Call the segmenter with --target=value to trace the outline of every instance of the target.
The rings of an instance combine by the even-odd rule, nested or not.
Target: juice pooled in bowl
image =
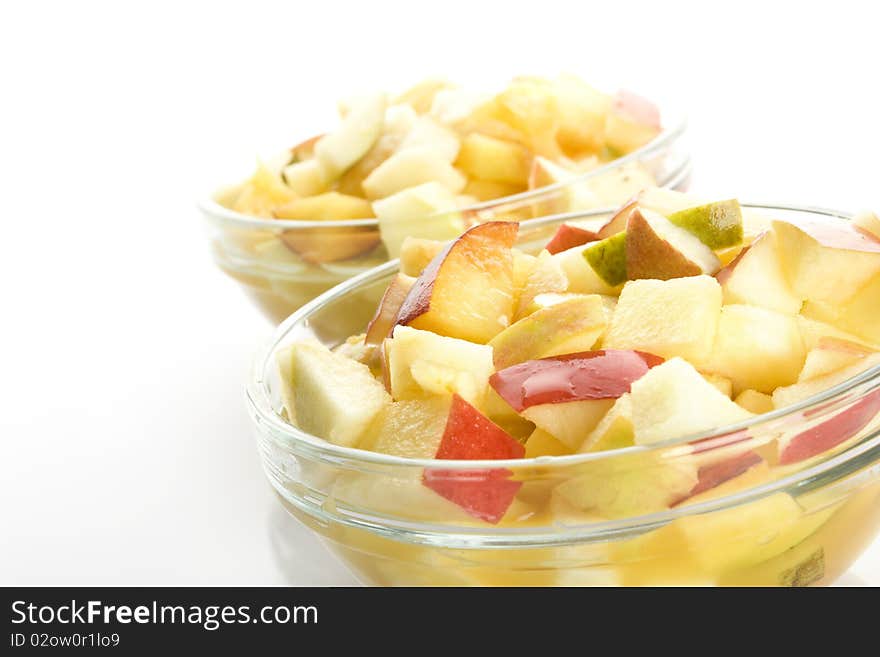
[[[340,123],[332,132],[312,137],[260,166],[250,179],[222,191],[203,209],[215,232],[213,246],[219,266],[245,286],[267,313],[279,321],[306,301],[354,274],[399,255],[402,240],[409,235],[446,241],[475,223],[503,214],[506,220],[580,209],[614,207],[637,190],[665,176],[662,153],[610,166],[656,139],[661,132],[659,110],[648,101],[626,91],[610,96],[571,76],[553,78],[517,77],[495,94],[430,79],[395,97],[377,92],[340,104]]]
[[[318,523],[288,496],[290,509],[321,532],[366,580],[386,584],[729,584],[802,585],[832,582],[871,539],[879,521],[876,435],[880,398],[875,378],[862,374],[880,367],[880,230],[873,214],[852,222],[809,217],[774,219],[740,207],[736,200],[701,201],[675,192],[651,189],[638,194],[610,218],[563,224],[538,257],[515,249],[519,225],[510,221],[479,224],[448,244],[406,240],[400,266],[366,330],[332,349],[316,341],[298,341],[277,352],[286,416],[299,430],[362,455],[362,467],[333,466],[307,456],[298,461],[305,487],[325,495],[325,510],[344,507],[372,515],[371,528],[348,522]]]

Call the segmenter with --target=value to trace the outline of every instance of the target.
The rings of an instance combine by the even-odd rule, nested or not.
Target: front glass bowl
[[[379,237],[377,219],[338,221],[307,221],[262,219],[235,212],[224,206],[222,189],[198,205],[206,222],[214,261],[223,271],[241,284],[244,291],[273,323],[279,323],[304,304],[335,285],[389,260],[389,256]],[[460,211],[468,224],[496,219],[520,220],[570,211],[584,210],[582,199],[572,192],[573,186],[584,183],[597,184],[602,192],[595,196],[605,209],[619,206],[636,191],[645,178],[637,172],[648,172],[659,186],[684,190],[690,173],[690,159],[684,145],[685,123],[683,116],[663,108],[664,130],[650,144],[569,181],[478,204]],[[450,218],[436,215],[420,219],[415,236],[431,237],[436,231],[431,227],[446,225]],[[320,257],[308,262],[285,246],[285,240],[297,244],[300,252],[320,253]]]
[[[880,368],[876,368],[795,406],[753,418],[747,422],[657,445],[589,454],[504,461],[443,461],[408,459],[332,445],[285,422],[275,358],[278,350],[295,341],[316,338],[331,347],[362,331],[387,283],[398,269],[394,261],[327,292],[287,319],[257,358],[246,392],[265,472],[285,508],[320,535],[365,584],[396,585],[820,585],[834,582],[869,544],[880,526]],[[436,482],[475,487],[514,486],[516,499],[497,525],[477,520],[424,485],[426,473]],[[776,441],[803,434],[831,437],[834,446],[806,460],[785,464],[775,463]],[[654,503],[658,496],[673,495],[683,473],[697,464],[701,482],[727,481],[682,501],[667,499],[659,511]],[[560,486],[600,499],[611,512],[601,516],[574,508],[552,492]],[[524,222],[521,249],[535,251],[553,231],[558,218]],[[841,213],[783,206],[747,206],[781,219],[794,215],[848,217]]]

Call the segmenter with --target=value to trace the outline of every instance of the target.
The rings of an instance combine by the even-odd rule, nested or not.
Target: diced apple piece
[[[314,158],[314,153],[315,145],[325,134],[317,134],[299,143],[290,149],[290,154],[289,163],[300,162]]]
[[[319,161],[315,159],[301,161],[297,161],[285,167],[282,172],[282,176],[287,185],[299,196],[314,196],[325,192],[329,189],[325,173]]]
[[[464,222],[460,213],[456,210],[457,204],[454,194],[438,182],[428,182],[404,190],[373,203],[373,208],[379,221],[379,227],[382,238],[391,257],[395,257],[400,253],[404,240],[408,237],[416,236],[425,239],[444,241],[457,237],[464,229]]]
[[[513,280],[515,288],[520,290],[525,286],[528,281],[529,277],[539,263],[538,257],[525,253],[518,249],[513,249]]]
[[[801,382],[829,374],[852,365],[874,352],[868,348],[857,343],[830,337],[825,337],[820,339],[817,345],[807,353],[806,360],[797,381]]]
[[[456,165],[462,171],[472,178],[515,185],[527,186],[531,163],[531,153],[521,145],[477,133],[473,133],[466,136],[462,141]]]
[[[588,85],[575,76],[563,75],[555,79],[554,90],[558,101],[559,115],[559,128],[557,134],[557,141],[568,154],[575,154],[600,151],[603,145],[605,123],[606,117],[610,110],[612,98]]]
[[[603,341],[603,347],[610,349],[640,349],[666,358],[681,356],[700,368],[708,360],[714,341],[721,310],[721,288],[713,277],[697,276],[666,281],[646,280],[630,281],[624,287],[613,315],[610,329]]]
[[[805,518],[803,510],[791,496],[785,493],[776,493],[746,504],[698,515],[685,516],[674,521],[670,528],[681,532],[685,539],[690,553],[694,554],[708,572],[718,573],[730,569],[760,562],[779,554],[797,544],[816,529],[817,524],[814,518]]]
[[[337,177],[363,157],[379,137],[382,131],[386,108],[386,96],[380,93],[367,96],[355,102],[337,130],[319,139],[314,146],[315,157],[321,164],[324,170],[333,178]]]
[[[537,311],[516,322],[494,337],[488,344],[493,348],[495,367],[500,370],[525,361],[563,354],[589,351],[606,329],[608,320],[603,301],[598,295],[576,297]]]
[[[543,216],[592,208],[602,206],[596,194],[591,188],[588,181],[573,181],[579,172],[571,171],[545,158],[537,156],[533,159],[528,179],[528,189],[535,190],[554,185],[562,185],[551,193],[551,197],[536,202],[534,212],[535,216]]]
[[[368,199],[382,199],[408,188],[431,182],[438,183],[454,194],[461,192],[466,185],[466,178],[433,150],[424,148],[411,148],[406,150],[398,151],[373,170],[361,185]]]
[[[396,152],[409,132],[415,124],[418,118],[415,112],[411,107],[404,105],[389,106],[386,110],[383,132],[366,154],[340,176],[337,183],[337,190],[346,193],[359,196],[364,196],[363,182],[372,172],[376,168],[383,163]]]
[[[596,200],[594,207],[613,207],[645,189],[656,185],[657,181],[646,166],[637,161],[620,164],[608,171],[590,178],[587,183]]]
[[[428,151],[434,153],[441,159],[451,163],[455,161],[460,149],[460,142],[456,133],[449,128],[439,123],[430,117],[424,116],[417,120],[399,146],[400,151],[414,148]]]
[[[655,105],[631,92],[621,91],[614,97],[611,110],[607,115],[605,126],[605,140],[608,146],[623,154],[631,152],[643,146],[652,140],[660,133],[659,112]]]
[[[432,331],[441,335],[459,338],[485,344],[510,324],[514,312],[513,265],[512,247],[518,233],[518,225],[510,222],[489,222],[473,227],[443,249],[420,275],[400,310],[398,323]]]
[[[517,299],[517,308],[516,317],[520,318],[526,315],[535,297],[541,294],[550,293],[561,293],[568,289],[569,281],[558,260],[554,258],[548,253],[543,251],[535,258],[525,279],[521,286]],[[517,256],[515,260],[515,266],[520,259]]]
[[[805,300],[837,306],[849,299],[874,277],[880,278],[880,240],[842,220],[833,221],[830,217],[821,220],[805,219],[773,222],[773,229],[777,234],[782,264],[795,295]]]
[[[403,240],[400,252],[400,264],[401,272],[412,277],[418,277],[431,261],[446,245],[444,241],[408,236]]]
[[[394,104],[403,104],[408,105],[414,109],[418,114],[424,114],[430,111],[432,105],[435,97],[440,91],[454,88],[453,84],[445,79],[435,78],[428,78],[414,85],[393,99]]]
[[[755,451],[749,450],[723,460],[701,466],[698,471],[698,479],[697,483],[685,499],[676,504],[680,504],[686,500],[692,503],[694,498],[711,490],[716,498],[723,491],[715,489],[745,474],[757,466],[765,466],[761,471],[766,471],[766,461]]]
[[[544,456],[560,456],[572,454],[572,450],[563,443],[557,439],[551,434],[537,427],[529,437],[525,446],[525,458],[534,458]]]
[[[715,202],[682,210],[669,215],[669,221],[693,234],[709,247],[714,250],[732,247],[741,244],[743,240],[743,219],[741,209],[737,199]]]
[[[581,510],[594,510],[606,518],[632,517],[664,510],[692,490],[698,481],[696,465],[688,458],[664,459],[658,455],[649,453],[623,456],[611,456],[581,465],[583,473],[561,484],[554,489],[554,496],[560,496],[564,501]]]
[[[704,432],[748,419],[751,415],[706,381],[692,365],[680,358],[673,358],[652,369],[632,384],[631,394],[633,414],[634,440],[637,445],[648,445]]]
[[[293,377],[293,354],[295,345],[288,345],[277,352],[276,358],[280,383],[280,396],[283,408],[290,423],[296,424],[295,409],[295,398],[294,389],[295,383]]]
[[[373,376],[368,367],[315,343],[297,343],[292,350],[292,377],[295,382],[293,400],[297,426],[302,430],[336,444],[347,446],[354,446],[380,411],[391,401],[383,387]]]
[[[500,93],[494,98],[495,116],[515,132],[523,136],[530,149],[537,154],[556,159],[563,155],[556,139],[559,123],[560,112],[558,99],[553,86],[547,79],[521,76],[515,79]]]
[[[792,385],[780,387],[773,391],[772,398],[776,408],[783,408],[797,403],[812,396],[816,395],[857,375],[864,371],[880,364],[880,354],[872,354],[861,359],[849,366],[824,375],[796,383]]]
[[[880,322],[876,317],[877,310],[880,306],[880,273],[845,301],[840,301],[832,305],[826,305],[819,302],[807,302],[802,310],[803,314],[821,318],[839,328],[856,335],[859,339],[868,341],[873,344],[880,344]]]
[[[434,95],[429,114],[438,121],[443,124],[456,127],[463,123],[476,111],[492,97],[484,91],[463,87],[439,89]]]
[[[425,485],[443,497],[453,502],[473,516],[495,525],[502,518],[513,501],[523,482],[510,480],[511,471],[501,468],[478,471],[469,470],[463,471],[430,468],[425,470],[423,480]],[[522,458],[525,451],[523,446],[459,396],[454,395],[446,426],[435,458],[441,460],[501,460]]]
[[[539,310],[576,298],[580,298],[594,296],[577,293],[566,292],[564,293],[542,293],[535,296],[527,307],[519,309],[523,316],[527,316]],[[617,298],[612,296],[594,295],[599,297],[602,303],[607,322],[610,323],[610,319],[616,305]]]
[[[806,353],[797,320],[792,316],[749,305],[729,305],[722,308],[711,358],[705,369],[730,378],[733,382],[735,393],[749,388],[770,394],[776,387],[794,384],[804,364]]]
[[[752,413],[758,415],[772,412],[775,408],[773,401],[771,396],[751,389],[744,390],[736,397],[735,402],[743,408]]]
[[[614,403],[614,399],[596,399],[541,404],[532,406],[522,411],[522,415],[540,429],[550,434],[570,450],[574,451],[579,447],[612,407]]]
[[[230,206],[233,211],[258,217],[271,218],[275,208],[296,198],[295,192],[285,184],[278,175],[263,163],[259,162],[256,170],[252,177],[245,183]]]
[[[552,255],[557,261],[569,282],[568,287],[569,292],[588,294],[615,295],[620,292],[620,286],[611,286],[602,279],[584,257],[585,248],[580,246]]]
[[[368,325],[365,337],[365,344],[381,344],[391,333],[396,321],[399,310],[405,298],[415,281],[415,278],[399,272],[388,286],[372,319]]]
[[[371,204],[364,199],[335,192],[328,192],[320,195],[294,199],[276,208],[274,215],[280,219],[288,219],[314,221],[360,219],[374,217]]]
[[[787,465],[805,460],[822,453],[854,437],[871,423],[877,420],[880,413],[880,392],[876,390],[830,418],[803,431],[786,433],[778,440],[780,465]]]
[[[387,344],[388,367],[391,392],[395,400],[422,398],[427,394],[447,396],[457,394],[474,405],[481,405],[486,392],[489,378],[494,372],[491,347],[404,326],[394,328],[393,337]]]
[[[600,400],[615,399],[630,390],[630,385],[663,360],[652,354],[634,351],[602,350],[556,356],[524,362],[496,372],[490,379],[490,385],[515,411],[520,412],[533,406],[585,400]]]
[[[582,250],[583,256],[590,267],[607,286],[612,287],[620,285],[627,280],[627,233],[623,232],[598,242],[592,243]]]
[[[626,393],[618,398],[613,405],[595,427],[588,437],[580,445],[579,452],[603,451],[631,446],[634,444],[634,434],[632,400],[630,394]]]
[[[447,398],[430,398],[410,400],[395,401],[385,406],[374,420],[358,443],[358,448],[407,458],[428,459],[434,458],[440,444],[446,424],[451,401]]]
[[[637,208],[629,215],[625,237],[626,276],[631,280],[642,279],[652,279],[665,280],[702,274],[714,274],[720,267],[720,262],[711,249],[689,231],[675,225],[663,216],[641,208]],[[611,240],[620,239],[613,236]]]
[[[816,348],[823,338],[829,337],[843,340],[865,346],[873,350],[880,350],[880,344],[876,344],[872,341],[854,335],[809,315],[809,303],[803,309],[801,315],[796,316],[805,346],[808,350]]]
[[[373,250],[380,242],[380,234],[373,227],[341,227],[329,226],[325,227],[288,229],[281,233],[280,238],[284,245],[307,262],[320,264],[345,260]],[[370,218],[373,214],[370,204],[363,199],[334,192],[329,192],[317,196],[295,199],[275,209],[277,218],[307,221],[327,221]]]
[[[719,272],[716,277],[722,286],[724,302],[728,304],[748,304],[787,314],[796,314],[800,311],[802,300],[793,294],[783,271],[775,233],[771,231],[762,234],[739,254],[729,265]]]

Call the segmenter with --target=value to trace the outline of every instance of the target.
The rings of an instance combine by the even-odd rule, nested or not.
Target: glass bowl
[[[244,291],[273,323],[279,323],[304,304],[333,286],[389,260],[389,255],[381,241],[377,219],[361,219],[341,221],[306,221],[256,218],[233,211],[222,205],[224,190],[219,190],[198,204],[206,223],[214,260],[223,271],[241,284]],[[661,106],[664,128],[656,138],[638,150],[565,182],[473,205],[458,211],[465,225],[501,218],[519,220],[563,212],[589,209],[582,206],[582,198],[571,192],[573,187],[585,182],[601,185],[601,193],[595,196],[606,211],[620,205],[636,191],[631,173],[636,169],[649,172],[659,186],[684,190],[688,184],[691,164],[684,142],[686,123],[683,115]],[[416,237],[433,237],[438,226],[449,225],[449,215],[436,215],[420,220]],[[297,244],[297,252],[319,254],[306,260],[286,246],[285,242]]]
[[[357,277],[312,301],[284,322],[257,357],[245,392],[265,472],[286,510],[319,534],[364,583],[383,585],[820,585],[834,582],[869,544],[880,526],[880,366],[798,404],[753,418],[747,422],[646,447],[576,455],[501,461],[445,461],[409,459],[334,445],[297,429],[284,419],[275,354],[293,341],[316,338],[331,347],[362,331],[387,283],[397,271],[396,260]],[[497,524],[479,520],[435,492],[438,486],[491,496],[501,490],[515,493],[514,501]],[[550,217],[521,224],[526,250],[536,250],[561,220]],[[778,218],[795,215],[844,217],[843,213],[791,206],[745,205]],[[777,442],[799,439],[812,446],[794,459],[778,459]],[[590,510],[599,504],[604,515]]]

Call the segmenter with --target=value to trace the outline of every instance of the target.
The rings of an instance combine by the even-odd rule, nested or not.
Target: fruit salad
[[[502,215],[509,221],[580,209],[613,207],[663,174],[662,162],[646,159],[608,167],[611,163],[653,141],[661,132],[659,110],[650,102],[630,92],[602,93],[574,76],[564,75],[556,78],[518,77],[495,93],[477,90],[429,79],[398,95],[375,92],[339,104],[339,124],[325,134],[316,135],[260,164],[250,179],[220,192],[214,200],[221,206],[243,216],[310,223],[255,230],[232,226],[214,245],[222,268],[248,286],[273,318],[280,319],[307,300],[354,272],[399,256],[405,236],[449,240],[473,224]]]
[[[649,187],[624,204],[613,216],[562,224],[539,255],[517,250],[518,223],[490,222],[474,226],[449,243],[409,238],[402,243],[401,265],[365,330],[332,349],[316,341],[297,341],[278,353],[285,414],[298,428],[333,444],[428,462],[418,476],[396,480],[393,492],[365,475],[341,477],[332,485],[335,499],[424,519],[485,528],[610,522],[678,510],[766,486],[842,450],[880,427],[880,390],[845,403],[809,409],[782,424],[762,424],[761,416],[787,409],[880,364],[880,220],[867,212],[854,221],[774,217],[742,208],[735,199],[709,200]],[[846,499],[818,490],[796,496],[783,489],[712,513],[682,515],[656,529],[624,541],[563,547],[524,557],[531,566],[513,569],[517,551],[469,551],[465,561],[482,565],[456,570],[461,554],[440,551],[404,559],[421,565],[420,583],[580,583],[645,584],[682,583],[799,585],[825,582],[840,572],[841,530],[870,536],[877,523],[842,530],[879,499],[877,482]],[[548,565],[579,550],[602,567],[568,570]],[[506,461],[461,477],[445,461]],[[384,583],[416,583],[392,567],[370,577]],[[386,540],[392,555],[411,550]],[[525,581],[511,574],[524,570],[533,574]]]

